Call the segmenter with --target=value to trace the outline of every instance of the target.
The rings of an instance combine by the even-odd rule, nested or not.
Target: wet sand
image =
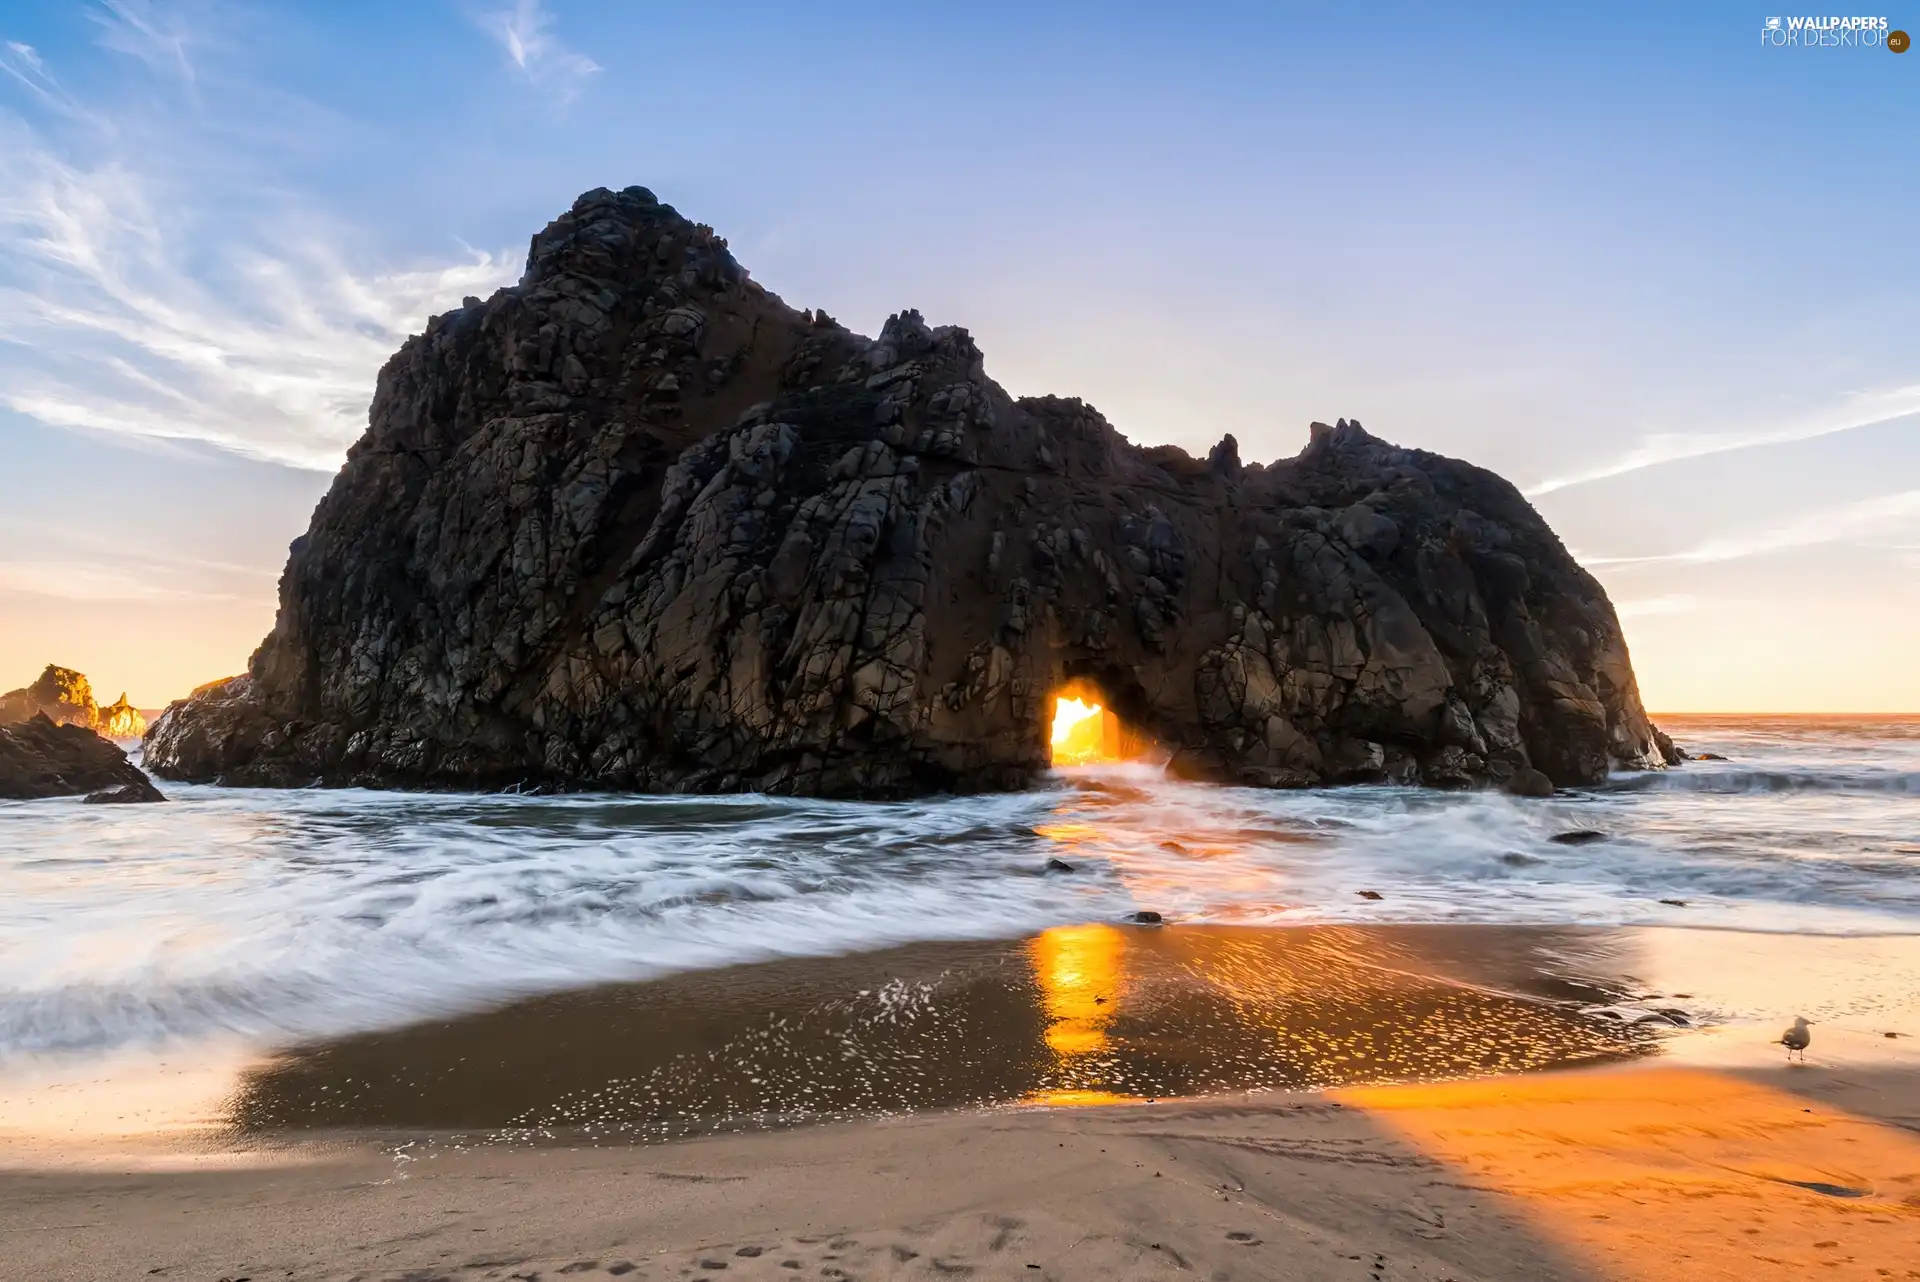
[[[1555,1278],[1767,1277],[1818,1267],[1821,1277],[1920,1277],[1920,942],[1688,932],[1436,927],[1252,930],[1086,926],[1010,944],[937,946],[731,970],[531,999],[491,1012],[294,1049],[262,1061],[179,1067],[118,1136],[102,1108],[127,1097],[129,1075],[13,1088],[0,1124],[0,1275],[25,1277],[496,1278],[539,1276]],[[1793,1067],[1742,1010],[1824,1001],[1810,1063]],[[1647,1016],[1680,1011],[1703,1032]]]
[[[1580,974],[1568,957],[1600,942],[1579,932],[1434,927],[1253,929],[1091,925],[1053,929],[1027,941],[925,945],[847,957],[752,965],[530,999],[492,1012],[296,1049],[245,1073],[226,1113],[243,1138],[328,1128],[484,1136],[495,1142],[620,1142],[981,1105],[1112,1102],[1517,1072],[1628,1057],[1650,1048],[1650,1029],[1582,1011],[1622,997],[1619,982]]]

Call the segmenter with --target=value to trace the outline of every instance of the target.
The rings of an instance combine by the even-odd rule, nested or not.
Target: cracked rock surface
[[[750,280],[718,236],[637,188],[591,191],[533,240],[523,282],[434,319],[381,370],[368,427],[288,559],[276,623],[244,674],[177,703],[147,732],[144,761],[165,777],[266,785],[533,786],[880,797],[1026,786],[1047,764],[1049,691],[1072,677],[1094,682],[1120,717],[1162,743],[1185,775],[1264,786],[1383,780],[1449,786],[1595,783],[1611,768],[1660,766],[1672,749],[1645,716],[1612,605],[1512,485],[1475,466],[1375,439],[1356,423],[1316,424],[1297,458],[1243,466],[1231,436],[1200,461],[1173,447],[1137,448],[1079,399],[1013,398],[991,380],[968,332],[900,312],[871,340],[785,303]]]

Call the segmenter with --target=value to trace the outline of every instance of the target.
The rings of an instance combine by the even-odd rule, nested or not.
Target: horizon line
[[[1647,711],[1647,716],[1654,719],[1716,716],[1721,717],[1819,717],[1839,719],[1920,719],[1920,710],[1890,711],[1831,711],[1809,710],[1785,711],[1750,710],[1705,710],[1696,709],[1684,711]]]

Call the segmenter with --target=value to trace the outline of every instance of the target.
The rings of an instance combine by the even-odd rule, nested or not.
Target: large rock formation
[[[50,664],[31,685],[0,695],[0,724],[24,722],[42,713],[55,723],[97,729],[100,723],[99,710],[87,677],[78,671]]]
[[[1354,423],[1317,424],[1298,458],[1244,466],[1229,436],[1205,459],[1132,445],[1080,400],[1010,397],[991,380],[969,334],[901,312],[871,341],[817,313],[796,311],[752,282],[713,232],[632,188],[589,193],[533,240],[523,282],[434,320],[381,371],[369,424],[288,560],[275,627],[244,674],[172,706],[147,734],[147,763],[165,776],[255,784],[547,785],[869,796],[1023,786],[1048,764],[1048,692],[1081,677],[1190,776],[1274,786],[1350,781],[1592,783],[1615,766],[1658,766],[1668,749],[1642,710],[1621,631],[1605,595],[1509,483],[1469,464],[1381,442]]]
[[[28,720],[0,727],[0,799],[31,799],[90,793],[88,801],[161,801],[165,799],[118,747],[81,725],[57,723],[43,713],[36,713]]]

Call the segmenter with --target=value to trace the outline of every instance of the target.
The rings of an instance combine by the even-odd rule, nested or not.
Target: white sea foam
[[[1682,740],[1733,757],[1541,802],[1381,788],[1282,793],[1178,783],[1142,766],[1063,771],[1049,790],[874,805],[765,798],[516,797],[170,787],[167,806],[93,808],[69,801],[0,804],[0,1059],[233,1034],[265,1043],[385,1025],[544,990],[785,956],[840,953],[911,941],[1003,937],[1151,908],[1178,922],[1420,921],[1619,924],[1659,922],[1847,933],[1920,932],[1920,729],[1701,723]],[[1571,829],[1598,829],[1606,839],[1571,847],[1549,839]],[[1074,864],[1073,874],[1044,874],[1050,856]]]

